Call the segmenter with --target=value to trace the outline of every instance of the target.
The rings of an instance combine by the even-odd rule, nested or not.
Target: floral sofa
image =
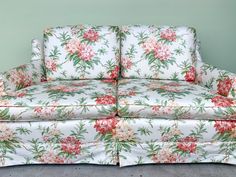
[[[107,164],[124,166],[151,163],[191,163],[212,162],[236,164],[236,75],[204,63],[201,58],[195,29],[188,27],[183,27],[135,25],[116,27],[118,26],[101,26],[80,25],[51,28],[44,30],[44,41],[32,40],[32,58],[29,64],[20,66],[0,74],[0,166],[7,166],[25,164],[56,164],[79,163]]]

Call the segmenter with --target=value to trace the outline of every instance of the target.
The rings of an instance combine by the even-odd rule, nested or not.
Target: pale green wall
[[[236,39],[236,0],[83,0],[0,0],[0,72],[18,65],[23,64],[28,62],[30,58],[30,40],[35,37],[42,38],[42,31],[45,27],[72,24],[88,23],[91,24],[111,24],[115,25],[128,24],[146,24],[169,25],[186,25],[195,27],[202,42],[202,53],[205,61],[214,65],[231,71],[236,72],[236,47],[235,43]]]

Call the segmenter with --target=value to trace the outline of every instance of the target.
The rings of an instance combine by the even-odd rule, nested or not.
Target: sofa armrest
[[[42,82],[47,81],[46,74],[46,69],[44,64],[43,55],[43,45],[41,40],[37,39],[32,39],[31,44],[32,48],[31,59],[31,63],[37,63],[37,65],[40,65],[41,75],[41,80]]]
[[[31,60],[41,60],[43,59],[43,55],[42,42],[40,40],[36,39],[32,39],[31,44],[32,51],[31,56]]]
[[[14,92],[23,88],[25,88],[31,85],[37,84],[46,80],[45,68],[43,62],[43,51],[41,41],[37,39],[33,39],[31,42],[32,52],[31,60],[30,63],[16,67],[0,74],[0,96],[9,95],[14,94]]]
[[[36,61],[32,61],[28,64],[22,65],[14,68],[2,73],[0,73],[0,96],[7,95],[9,95],[20,89],[25,88],[32,85],[37,84],[41,82],[42,75],[41,66],[41,61],[39,60],[34,60]]]
[[[204,86],[210,89],[214,92],[226,97],[232,98],[236,98],[236,74],[226,71],[205,63],[201,61],[197,61],[196,68],[196,83],[202,86]]]

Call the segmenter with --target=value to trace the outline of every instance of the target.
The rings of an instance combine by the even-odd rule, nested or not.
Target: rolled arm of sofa
[[[31,44],[32,49],[31,58],[32,61],[37,60],[41,60],[43,59],[43,55],[42,42],[40,40],[36,39],[32,39]]]
[[[15,92],[16,91],[38,83],[41,82],[41,64],[38,59],[35,61],[31,61],[31,63],[19,66],[2,73],[0,73],[0,96],[9,95]]]
[[[46,80],[45,70],[44,67],[42,58],[42,46],[40,40],[34,39],[33,39],[31,43],[32,47],[32,55],[30,63],[16,67],[0,74],[0,96],[9,95],[14,94],[14,92],[23,88],[25,88],[32,85],[37,84],[41,82]]]
[[[219,69],[218,68],[211,65],[205,63],[201,61],[197,61],[196,68],[196,83],[197,83],[202,86],[204,86],[221,95],[227,97],[232,98],[236,98],[236,74],[234,73],[229,72],[225,70]]]

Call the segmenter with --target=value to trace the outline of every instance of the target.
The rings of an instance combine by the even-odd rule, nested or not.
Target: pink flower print
[[[168,47],[169,46],[166,46],[162,44],[159,43],[155,46],[154,51],[154,57],[157,58],[162,61],[167,60],[171,55],[171,53]]]
[[[14,132],[6,125],[8,124],[2,123],[0,125],[0,142],[7,141],[11,141],[14,137]]]
[[[195,68],[193,66],[189,69],[190,70],[186,72],[185,76],[185,80],[188,82],[194,82],[195,78]]]
[[[165,85],[164,85],[159,88],[168,92],[176,92],[174,93],[183,92],[177,88],[173,86]]]
[[[66,46],[66,50],[71,54],[73,54],[77,52],[79,47],[80,47],[81,44],[79,40],[75,39],[73,39],[69,41]]]
[[[4,84],[4,83],[1,79],[0,82],[0,96],[2,96],[6,95]]]
[[[35,107],[34,110],[34,112],[39,113],[41,113],[43,109],[42,107]]]
[[[156,163],[170,163],[183,162],[183,161],[180,156],[181,155],[176,154],[172,152],[171,151],[169,148],[170,147],[165,147],[159,151],[158,154],[156,154],[152,155],[151,160]]]
[[[69,137],[63,138],[60,142],[61,146],[61,150],[66,153],[74,155],[78,155],[80,153],[81,149],[81,144],[80,139],[79,141],[76,137],[72,136],[67,136]]]
[[[57,86],[53,86],[49,88],[51,91],[65,92],[72,93],[70,92],[75,92],[79,89],[75,88],[71,87],[71,88],[67,86],[63,85],[59,85]]]
[[[170,41],[176,41],[176,34],[173,30],[169,28],[170,29],[167,29],[161,32],[160,36],[162,37],[160,38]]]
[[[55,61],[51,59],[50,60],[46,60],[45,64],[47,69],[53,72],[55,72],[57,69],[57,65]]]
[[[131,59],[129,58],[123,58],[121,59],[121,63],[123,67],[123,68],[127,69],[131,69],[131,68],[133,64]]]
[[[188,136],[186,137],[185,137],[179,140],[177,144],[177,148],[182,151],[185,152],[191,153],[195,153],[195,152],[197,149],[197,139],[194,137]]]
[[[110,117],[112,118],[105,118],[97,120],[96,121],[94,127],[96,130],[98,132],[104,135],[104,134],[113,132],[116,127],[116,126],[118,122],[118,120],[114,117]]]
[[[110,75],[110,79],[116,79],[118,77],[119,73],[119,66],[115,66],[115,68],[111,71]]]
[[[236,122],[235,120],[231,120],[227,121],[226,121],[219,120],[215,121],[214,127],[218,133],[223,134],[227,132],[230,132],[236,128]]]
[[[151,52],[156,48],[157,44],[157,39],[156,41],[155,37],[152,37],[148,39],[142,44],[142,47],[147,55],[149,53]]]
[[[15,70],[11,71],[9,75],[10,75],[10,76],[9,80],[15,85],[19,88],[24,88],[32,85],[32,80],[31,76],[30,76],[23,70]]]
[[[78,48],[78,57],[85,61],[90,61],[95,54],[91,46],[89,46],[85,44],[81,44]]]
[[[227,97],[229,93],[231,88],[232,88],[232,83],[233,85],[232,79],[231,79],[228,77],[225,78],[220,80],[219,81],[217,85],[217,91],[218,91],[217,93],[223,96],[226,96]]]
[[[97,41],[99,37],[98,32],[95,31],[91,29],[87,31],[86,31],[83,36],[83,38],[84,38],[92,42],[96,42]]]
[[[236,104],[234,100],[234,99],[229,98],[222,96],[218,95],[216,96],[211,99],[212,103],[215,103],[213,104],[217,107],[227,107],[234,106]]]
[[[58,156],[60,155],[55,154],[55,152],[51,150],[49,152],[43,153],[39,159],[40,162],[51,164],[56,164],[54,163],[59,164],[61,164],[66,163],[66,159],[62,157]]]

